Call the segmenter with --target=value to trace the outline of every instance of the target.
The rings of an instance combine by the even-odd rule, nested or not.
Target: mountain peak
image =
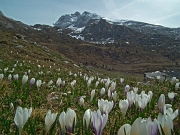
[[[64,28],[73,27],[83,27],[90,21],[88,20],[94,19],[98,19],[102,18],[102,17],[94,13],[92,13],[85,11],[81,14],[81,13],[77,11],[73,14],[70,14],[62,15],[59,19],[54,25],[57,26]]]

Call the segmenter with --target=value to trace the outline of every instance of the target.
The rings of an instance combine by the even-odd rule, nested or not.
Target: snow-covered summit
[[[98,19],[102,18],[102,17],[94,13],[89,13],[91,12],[84,11],[82,14],[76,11],[74,14],[67,14],[60,17],[58,21],[53,25],[58,26],[59,26],[63,28],[68,28],[69,26],[79,28],[86,26],[90,19]]]

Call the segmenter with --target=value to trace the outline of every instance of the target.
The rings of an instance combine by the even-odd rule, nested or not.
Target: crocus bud
[[[10,73],[8,76],[8,81],[11,81],[12,79],[12,75]]]
[[[14,106],[12,102],[10,104],[10,110],[14,110]]]
[[[170,92],[169,91],[168,96],[171,101],[172,102],[175,96],[175,93],[174,92]]]
[[[126,113],[129,105],[127,98],[126,100],[120,100],[119,104],[119,108],[120,108],[123,115],[124,117]]]
[[[19,76],[20,75],[16,74],[12,76],[14,77],[13,78],[16,80],[18,80]]]
[[[83,119],[83,124],[84,126],[86,122],[86,127],[88,130],[91,118],[91,110],[89,109],[85,111]]]
[[[35,82],[35,78],[31,78],[30,83],[30,87],[32,87],[33,86]]]
[[[52,82],[54,81],[50,80],[47,85],[47,87],[48,87],[54,83]]]
[[[101,90],[100,95],[101,98],[105,93],[105,89],[104,86]]]
[[[126,93],[130,90],[130,86],[128,85],[126,85],[125,88],[125,93]]]
[[[66,114],[66,126],[67,130],[69,133],[73,133],[74,131],[74,130],[76,123],[76,115],[75,111],[69,108],[68,107]]]
[[[165,103],[165,95],[163,94],[161,94],[158,101],[158,106],[160,113],[163,113],[163,111]]]
[[[41,80],[37,80],[36,83],[37,89],[39,89],[41,87],[42,83],[42,81]]]
[[[176,83],[175,86],[175,87],[176,92],[179,88],[180,83]]]
[[[45,123],[46,133],[50,130],[51,126],[55,121],[56,119],[57,113],[51,113],[51,110],[48,110],[48,111],[45,118]]]
[[[4,74],[0,74],[0,81],[4,78]]]
[[[64,135],[66,130],[66,113],[64,111],[60,114],[59,118],[59,122],[61,127],[61,134]]]
[[[83,106],[84,104],[84,98],[82,97],[80,97],[79,102],[80,106]]]
[[[120,78],[120,83],[121,85],[124,81],[124,78]]]
[[[56,82],[56,87],[60,87],[60,86],[62,82],[61,78],[58,78]]]
[[[95,95],[95,90],[92,90],[91,93],[91,103]]]
[[[28,76],[27,75],[23,75],[22,81],[22,85],[23,85],[27,82],[28,78]]]

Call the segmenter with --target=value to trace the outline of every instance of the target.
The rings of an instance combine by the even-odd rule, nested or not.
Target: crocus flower
[[[41,87],[42,83],[42,81],[41,80],[37,80],[36,83],[37,89],[39,89]]]
[[[33,86],[35,82],[35,78],[31,78],[30,83],[30,87],[32,87]]]
[[[128,92],[127,93],[127,99],[129,103],[129,107],[131,108],[131,107],[134,102],[136,94],[132,91]]]
[[[60,87],[60,86],[62,82],[61,78],[58,78],[56,82],[56,87]]]
[[[89,109],[87,109],[84,114],[83,119],[83,124],[84,126],[86,122],[86,127],[88,130],[90,122],[91,118],[91,110]]]
[[[125,87],[125,93],[129,92],[130,88],[129,84],[128,86],[127,84]]]
[[[90,84],[91,86],[91,81],[92,81],[90,77],[89,80],[87,82],[87,86],[89,89]]]
[[[92,90],[91,93],[91,103],[95,95],[95,90]]]
[[[148,95],[150,96],[149,103],[150,103],[152,99],[153,93],[152,91],[148,91]]]
[[[145,108],[147,104],[147,100],[143,98],[138,98],[138,105],[141,111]]]
[[[19,76],[20,75],[16,74],[12,76],[14,77],[13,78],[16,80],[18,80]]]
[[[28,80],[28,76],[27,75],[23,75],[22,80],[22,85],[24,85],[27,81]]]
[[[8,67],[4,68],[4,73],[6,73],[8,69]]]
[[[133,90],[136,94],[138,91],[138,87],[133,87]]]
[[[14,106],[12,102],[10,104],[10,110],[14,110]]]
[[[4,78],[4,74],[0,74],[0,81]]]
[[[101,113],[99,109],[96,111],[92,112],[92,121],[94,130],[94,134],[97,135],[101,135],[104,128],[107,122],[108,118],[108,113],[102,114]]]
[[[105,93],[105,88],[103,87],[100,92],[100,97],[102,97]]]
[[[124,124],[123,127],[122,125],[118,131],[118,135],[130,135],[131,125],[127,124]]]
[[[146,124],[146,120],[145,120],[140,117],[136,119],[133,123],[131,127],[130,135],[148,135],[148,132]]]
[[[159,126],[160,131],[159,129],[161,135],[162,133],[162,131],[163,129],[164,134],[167,135],[171,135],[171,130],[173,130],[173,122],[171,118],[165,114],[166,115],[162,115],[160,112],[158,115],[158,121],[162,128],[162,130],[161,131],[161,129]]]
[[[52,82],[54,81],[50,80],[47,85],[47,87],[48,87],[54,83]]]
[[[155,118],[153,122],[150,117],[146,120],[146,124],[147,130],[149,134],[150,135],[158,135],[158,124],[159,124],[157,120]]]
[[[69,108],[68,107],[66,114],[66,126],[67,130],[69,133],[73,133],[74,131],[74,130],[76,123],[76,115],[75,111]]]
[[[64,135],[66,130],[66,113],[64,111],[60,114],[59,118],[59,122],[61,127],[61,134]]]
[[[172,102],[174,98],[175,94],[174,92],[170,92],[169,91],[168,96],[171,101]]]
[[[116,82],[112,82],[110,87],[110,91],[113,92],[115,90],[116,86]]]
[[[167,111],[165,108],[164,113],[165,114],[167,114],[173,121],[178,115],[178,108],[177,110],[173,112],[173,109],[172,108],[168,108]]]
[[[51,126],[55,121],[56,119],[57,113],[51,113],[51,110],[48,110],[48,111],[45,118],[45,125],[46,133],[50,130]]]
[[[117,100],[117,92],[115,90],[112,94],[113,101],[116,102]]]
[[[19,131],[19,135],[21,135],[23,127],[27,121],[31,114],[32,110],[32,108],[29,109],[29,110],[26,108],[23,109],[22,107],[18,107],[16,110],[16,115],[15,113],[14,121],[16,125],[17,126]]]
[[[79,102],[80,106],[83,106],[84,104],[84,98],[82,97],[80,97]]]
[[[120,108],[123,115],[124,117],[126,113],[129,105],[127,98],[126,100],[120,100],[119,104],[119,108]]]
[[[96,81],[95,87],[96,89],[99,84],[99,81]]]
[[[121,85],[124,81],[124,78],[120,78],[120,83]]]
[[[175,84],[175,90],[177,91],[179,88],[180,83],[179,82]]]
[[[101,112],[103,114],[107,112],[108,113],[111,111],[114,105],[114,102],[112,101],[110,101],[102,99],[100,101],[98,98],[98,105],[99,109]]]
[[[8,81],[11,81],[12,79],[12,75],[10,73],[8,76]]]
[[[62,87],[66,86],[65,85],[65,81],[62,81]]]
[[[165,102],[165,95],[163,94],[161,94],[158,101],[158,106],[160,113],[162,113],[164,108]]]

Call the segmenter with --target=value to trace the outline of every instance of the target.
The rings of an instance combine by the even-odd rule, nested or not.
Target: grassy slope
[[[0,133],[9,135],[17,133],[16,127],[13,121],[15,113],[15,109],[10,112],[9,105],[11,101],[13,103],[15,108],[20,105],[28,108],[31,106],[33,107],[33,111],[30,118],[26,124],[23,129],[23,135],[32,133],[33,129],[38,134],[42,134],[44,129],[44,121],[45,115],[48,109],[50,109],[54,112],[58,112],[58,117],[63,110],[66,111],[66,108],[70,107],[76,111],[77,115],[77,120],[76,133],[79,134],[82,132],[82,118],[85,110],[89,108],[92,110],[97,110],[97,102],[100,96],[100,90],[105,84],[101,84],[96,88],[95,87],[95,83],[97,78],[93,81],[91,86],[87,89],[87,84],[82,77],[79,76],[75,78],[73,75],[69,75],[69,71],[78,74],[79,70],[84,74],[92,75],[98,77],[107,78],[110,72],[103,71],[106,75],[98,75],[94,72],[86,68],[78,68],[74,66],[74,62],[65,58],[65,57],[53,51],[46,52],[42,46],[25,43],[21,38],[17,39],[18,44],[13,42],[16,33],[10,33],[1,31],[0,34],[1,39],[0,40],[0,59],[4,62],[0,62],[0,73],[3,73],[3,69],[7,67],[11,70],[14,66],[14,65],[18,60],[17,66],[13,74],[19,74],[19,81],[13,80],[10,83],[7,79],[7,76],[11,73],[9,72],[6,73],[4,79],[0,83],[0,105],[2,109],[0,109]],[[118,94],[118,99],[116,104],[112,111],[109,115],[109,119],[107,125],[102,133],[106,135],[113,134],[117,134],[118,129],[124,124],[127,123],[132,124],[135,119],[140,116],[143,117],[148,117],[157,118],[158,112],[157,104],[158,100],[160,94],[164,93],[166,97],[166,103],[171,103],[167,96],[167,92],[174,91],[174,84],[170,84],[169,82],[163,82],[153,81],[149,83],[153,85],[138,85],[136,79],[130,77],[126,77],[122,85],[119,84],[119,75],[117,75],[115,80],[114,78],[111,79],[117,82],[116,90]],[[124,88],[127,83],[132,87],[139,87],[139,93],[143,90],[147,93],[150,89],[154,93],[151,105],[141,112],[135,109],[135,106],[128,110],[125,118],[123,118],[119,108],[119,100],[126,98],[124,94]],[[52,87],[53,88],[47,88],[46,85],[51,79],[55,83],[58,77],[60,77],[66,81],[66,85],[57,89]],[[37,79],[41,79],[47,83],[38,90],[34,85],[31,89],[29,86],[29,81],[33,77]],[[180,100],[179,91],[176,91],[177,94],[173,102],[172,110],[178,109],[180,104]],[[23,87],[21,83],[22,76],[30,69],[32,74],[29,74],[29,79],[27,83]],[[180,134],[180,130],[178,128],[180,125],[180,119],[176,118],[174,121],[174,126],[175,134]],[[97,89],[96,90],[96,94],[93,102],[90,102],[90,91],[93,89]],[[84,95],[86,96],[85,103],[83,107],[79,105],[79,97]],[[54,134],[58,134],[59,130],[58,126],[58,122],[56,122],[55,129],[51,132]],[[78,80],[76,84],[73,89],[70,84],[74,79]],[[91,123],[90,130],[91,135],[93,131],[92,124]],[[104,99],[108,99],[107,92],[103,97]],[[17,45],[23,45],[23,48],[16,48]],[[56,96],[59,99],[51,100],[51,98]],[[43,70],[43,76],[37,73]],[[71,94],[64,95],[61,93],[67,93],[71,91]],[[36,66],[41,65],[40,69]],[[68,60],[68,63],[64,62]],[[56,94],[52,94],[53,91]],[[30,126],[34,124],[34,127]],[[50,65],[52,67],[50,70]],[[57,69],[60,68],[60,71]]]

